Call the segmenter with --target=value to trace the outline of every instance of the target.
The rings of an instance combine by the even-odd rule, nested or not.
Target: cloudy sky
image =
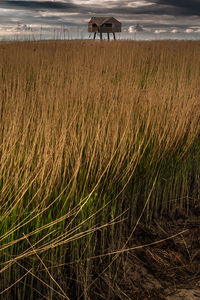
[[[200,0],[105,0],[56,0],[50,1],[30,0],[24,0],[20,1],[14,0],[0,0],[0,39],[24,38],[33,36],[36,38],[79,38],[84,37],[88,38],[87,27],[87,23],[91,16],[113,16],[123,23],[123,31],[119,38],[141,38],[150,39],[154,37],[163,38],[200,39]]]

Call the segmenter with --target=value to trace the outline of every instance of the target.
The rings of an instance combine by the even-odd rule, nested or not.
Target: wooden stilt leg
[[[108,38],[108,42],[110,40],[109,31],[107,34]]]
[[[113,34],[114,40],[116,40],[116,37],[114,31]]]
[[[96,37],[96,31],[94,34],[94,41]]]
[[[100,32],[100,38],[102,41],[102,32]]]

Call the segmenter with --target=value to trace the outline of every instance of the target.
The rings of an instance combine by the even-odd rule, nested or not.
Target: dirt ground
[[[153,300],[182,300],[200,300],[200,208],[199,201],[196,201],[195,205],[188,214],[183,216],[179,212],[169,219],[169,216],[156,220],[148,227],[141,223],[137,228],[132,239],[129,242],[128,247],[132,248],[137,247],[139,248],[129,251],[122,260],[117,272],[117,276],[112,281],[112,275],[105,271],[101,276],[101,288],[96,294],[95,299],[128,300],[144,300],[148,299]],[[150,244],[155,242],[155,244],[141,248],[137,246]],[[109,296],[108,293],[108,286],[109,288]]]

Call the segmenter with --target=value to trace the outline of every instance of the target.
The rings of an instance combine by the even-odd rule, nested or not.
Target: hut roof
[[[92,17],[90,21],[92,23],[96,23],[98,27],[99,26],[100,26],[105,23],[110,22],[114,22],[112,21],[116,22],[121,23],[113,17]]]

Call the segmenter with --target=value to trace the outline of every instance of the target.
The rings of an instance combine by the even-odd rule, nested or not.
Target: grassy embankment
[[[2,295],[3,299],[15,297],[19,299],[39,299],[40,293],[52,299],[61,299],[70,295],[68,288],[72,290],[72,281],[67,278],[72,277],[80,282],[78,294],[83,293],[88,300],[89,294],[87,288],[94,278],[94,269],[97,264],[95,259],[89,260],[90,257],[121,248],[128,237],[145,204],[144,218],[151,223],[152,217],[189,211],[191,201],[199,196],[200,122],[200,42],[119,42],[113,43],[67,42],[9,43],[0,43],[0,195],[1,211],[0,246],[1,276],[0,285],[2,291],[17,280],[22,279]],[[57,265],[74,262],[70,266],[61,268]]]

